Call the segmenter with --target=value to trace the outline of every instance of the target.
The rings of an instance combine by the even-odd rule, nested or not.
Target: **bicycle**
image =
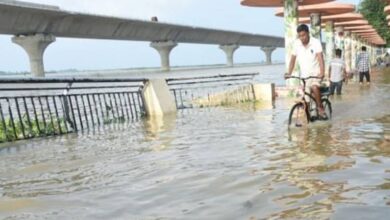
[[[308,124],[308,123],[313,122],[319,119],[318,109],[316,103],[315,99],[312,94],[305,91],[306,85],[306,81],[312,78],[318,79],[318,77],[312,77],[314,76],[304,78],[293,76],[289,76],[285,78],[295,78],[301,80],[303,84],[302,90],[302,95],[300,100],[295,104],[293,106],[290,111],[288,123],[289,128],[293,123],[297,127],[301,127]],[[330,93],[328,87],[320,87],[321,97],[321,102],[323,106],[328,119],[331,119],[332,115],[332,108],[331,103],[329,100]]]

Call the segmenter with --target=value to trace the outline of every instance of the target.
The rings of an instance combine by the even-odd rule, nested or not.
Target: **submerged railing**
[[[0,79],[0,142],[19,140],[31,138],[64,134],[99,127],[105,124],[116,122],[122,122],[128,120],[135,120],[141,117],[145,114],[145,110],[141,92],[147,79]]]
[[[239,87],[245,85],[249,85],[254,82],[254,77],[260,74],[258,73],[248,73],[244,74],[234,74],[226,75],[206,76],[198,77],[176,78],[170,78],[166,80],[170,89],[173,94],[175,98],[176,105],[178,109],[193,108],[194,106],[194,100],[201,98],[208,97],[213,94],[220,92],[225,91]]]

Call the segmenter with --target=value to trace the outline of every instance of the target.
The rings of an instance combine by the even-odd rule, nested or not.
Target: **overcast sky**
[[[55,5],[66,10],[147,20],[156,15],[160,21],[179,24],[261,34],[279,36],[283,36],[283,19],[274,16],[275,8],[257,8],[240,6],[240,0],[109,0],[25,0],[28,2]],[[45,70],[80,69],[106,69],[160,66],[160,59],[158,53],[153,49],[149,47],[149,42],[134,42],[57,38],[56,42],[50,45],[44,54]],[[213,64],[225,63],[225,55],[216,45],[180,44],[171,53],[171,66]],[[1,35],[0,40],[0,71],[29,71],[29,63],[27,55],[20,46],[11,43],[11,36]],[[241,47],[235,54],[235,62],[259,62],[266,59],[264,53],[255,47]],[[284,49],[278,49],[273,55],[273,60],[284,60]],[[358,4],[360,0],[340,0],[336,2]]]

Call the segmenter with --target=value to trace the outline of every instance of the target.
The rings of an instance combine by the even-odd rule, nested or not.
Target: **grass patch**
[[[28,121],[27,115],[23,115],[22,120],[12,120],[9,117],[4,120],[0,120],[0,142],[13,141],[20,139],[36,137],[50,135],[65,133],[67,130],[66,122],[63,118],[57,119],[53,118],[53,122],[50,120],[43,121],[42,119],[37,121],[33,120]]]

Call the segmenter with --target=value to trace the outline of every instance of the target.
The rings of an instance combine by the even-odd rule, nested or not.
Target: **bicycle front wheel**
[[[290,127],[291,126],[300,127],[307,126],[307,125],[309,122],[309,117],[303,103],[298,103],[294,105],[291,110],[289,116],[288,126]]]
[[[327,115],[328,119],[331,119],[332,115],[332,109],[331,102],[327,99],[322,99],[321,102],[325,111],[326,115]]]

